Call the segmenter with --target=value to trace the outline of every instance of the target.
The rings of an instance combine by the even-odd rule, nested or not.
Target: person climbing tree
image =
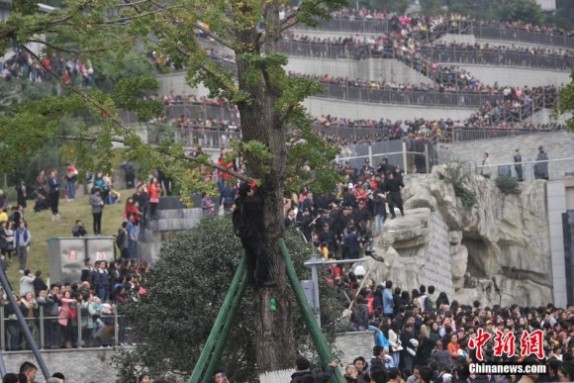
[[[239,188],[239,195],[235,202],[235,208],[233,212],[233,220],[234,232],[241,240],[244,249],[248,258],[248,277],[259,287],[270,287],[274,286],[274,282],[270,279],[269,270],[269,258],[266,250],[263,235],[263,209],[261,199],[255,185],[243,182]]]

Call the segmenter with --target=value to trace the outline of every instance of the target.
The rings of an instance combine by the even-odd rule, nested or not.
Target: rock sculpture
[[[550,257],[549,232],[545,196],[545,181],[537,181],[520,184],[520,194],[504,195],[491,180],[472,176],[464,181],[465,188],[476,195],[477,203],[471,207],[465,207],[455,193],[453,185],[442,179],[449,165],[434,167],[432,174],[406,176],[405,181],[406,187],[405,196],[406,216],[385,222],[384,234],[375,240],[375,247],[378,260],[372,260],[374,277],[378,280],[389,279],[404,289],[418,288],[420,284],[433,285],[440,291],[445,291],[451,299],[467,304],[477,299],[488,305],[500,304],[507,305],[539,306],[552,302],[552,285]]]

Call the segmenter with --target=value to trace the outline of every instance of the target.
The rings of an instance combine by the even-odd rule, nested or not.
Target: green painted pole
[[[211,331],[206,342],[189,380],[189,383],[198,383],[201,381],[201,377],[209,358],[210,358],[215,347],[217,339],[223,327],[225,319],[233,302],[233,298],[242,278],[246,273],[246,256],[243,255],[227,292],[223,303],[218,313]]]
[[[287,271],[287,275],[294,292],[298,305],[302,312],[307,326],[308,327],[314,343],[324,367],[335,359],[328,345],[328,343],[324,335],[316,321],[315,316],[308,302],[295,270],[293,263],[283,239],[279,239],[279,249],[285,261]],[[338,368],[336,368],[335,373],[330,380],[333,383],[346,383]]]
[[[216,343],[208,365],[202,379],[202,383],[211,383],[214,372],[217,369],[220,362],[223,351],[226,345],[227,339],[232,325],[236,323],[235,320],[237,311],[240,306],[247,284],[247,276],[245,272],[239,283],[235,294],[232,303],[230,310],[227,315],[223,328]]]

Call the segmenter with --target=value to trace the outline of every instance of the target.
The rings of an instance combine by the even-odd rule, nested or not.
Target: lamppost
[[[317,255],[314,245],[313,248],[313,252],[310,259],[303,264],[311,269],[311,281],[302,281],[302,284],[310,304],[314,311],[317,323],[321,328],[320,309],[319,284],[319,278],[318,271],[319,267],[323,267],[331,265],[361,263],[366,261],[366,257],[350,260],[341,260],[329,261],[317,256]]]

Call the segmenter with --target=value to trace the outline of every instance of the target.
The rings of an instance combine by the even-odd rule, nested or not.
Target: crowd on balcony
[[[445,24],[451,27],[457,27],[460,25],[472,22],[473,25],[497,27],[501,29],[516,30],[538,33],[555,36],[564,36],[574,38],[574,32],[561,28],[550,26],[535,25],[528,23],[493,20],[475,20],[466,16],[454,13],[445,14],[433,17],[425,16],[423,18],[428,21],[432,21],[435,25]],[[390,20],[394,18],[402,18],[404,21],[409,20],[417,20],[420,18],[407,15],[398,16],[394,14],[361,7],[358,11],[354,8],[345,8],[337,11],[331,12],[331,17],[336,19],[357,20]],[[293,11],[291,7],[288,11]]]
[[[440,82],[442,78],[448,76],[441,73],[451,71],[456,67],[444,64],[449,62],[494,65],[507,65],[541,67],[560,69],[569,69],[574,61],[574,54],[571,50],[537,47],[504,46],[489,44],[466,44],[453,42],[447,43],[437,41],[419,40],[409,39],[406,44],[397,39],[385,35],[336,37],[321,37],[288,33],[284,33],[280,47],[286,54],[331,59],[346,58],[363,59],[371,57],[396,58],[404,62],[408,65]],[[469,73],[457,68],[466,77],[471,77]]]
[[[556,97],[555,87],[526,89],[510,88],[499,89],[500,96],[495,103],[487,102],[469,118],[465,120],[442,119],[432,120],[420,118],[392,122],[389,118],[373,119],[351,119],[328,115],[313,118],[312,125],[315,131],[326,140],[341,146],[358,143],[385,140],[401,139],[410,132],[434,143],[456,140],[457,132],[476,129],[516,133],[560,130],[564,127],[558,123],[538,124],[524,121],[532,112],[553,104]],[[175,97],[171,94],[163,99],[167,106],[165,118],[151,120],[153,128],[172,136],[175,131],[178,139],[186,141],[189,145],[216,146],[224,145],[232,138],[239,138],[240,126],[239,114],[236,108],[225,102],[190,96],[194,103],[189,105],[170,102]],[[171,126],[173,130],[166,130],[166,126]]]
[[[289,76],[305,78],[325,84],[346,87],[360,88],[374,90],[389,90],[398,91],[429,92],[433,91],[446,93],[467,94],[481,94],[494,96],[507,103],[512,101],[511,106],[515,108],[522,107],[527,109],[533,105],[534,99],[539,99],[544,107],[552,107],[556,101],[558,96],[558,88],[552,85],[537,87],[511,87],[507,86],[499,88],[493,86],[479,85],[481,86],[469,85],[461,91],[454,89],[450,89],[435,85],[422,83],[420,84],[403,84],[399,83],[382,81],[371,81],[358,78],[341,77],[331,76],[327,74],[323,75],[313,75],[289,72]],[[482,106],[490,112],[495,106],[485,104]],[[468,84],[475,84],[467,79]]]

